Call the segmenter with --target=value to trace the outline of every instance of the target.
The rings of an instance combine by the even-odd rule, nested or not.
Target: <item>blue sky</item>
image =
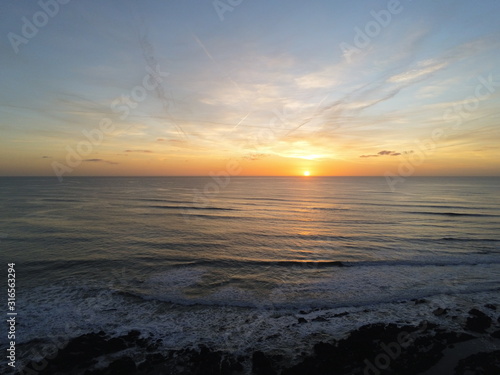
[[[404,162],[413,168],[412,174],[470,174],[499,175],[499,128],[500,36],[499,1],[354,1],[219,1],[219,14],[213,1],[70,1],[65,4],[44,1],[55,14],[45,16],[38,2],[18,1],[4,3],[1,15],[1,87],[0,91],[1,175],[153,175],[206,174],[223,169],[230,159],[242,165],[243,174],[299,174],[306,169],[317,175],[401,175]],[[23,21],[44,23],[35,35],[24,39],[27,43],[12,43],[13,34],[23,39]],[[106,118],[113,122],[113,129],[92,143],[83,133],[102,131],[99,124]],[[144,89],[144,82],[155,69],[161,81],[154,89]],[[417,161],[418,146],[431,139],[434,145]],[[88,148],[76,149],[81,142],[91,142]],[[359,30],[365,34],[360,45]]]

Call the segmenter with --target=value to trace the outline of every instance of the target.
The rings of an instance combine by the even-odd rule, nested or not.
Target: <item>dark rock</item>
[[[485,330],[491,326],[492,320],[491,318],[482,312],[476,309],[473,309],[468,312],[473,317],[468,317],[466,323],[466,329],[477,332],[485,332]]]
[[[500,339],[500,330],[498,330],[494,332],[490,335],[494,338],[496,338]]]
[[[220,352],[213,352],[207,347],[201,344],[199,353],[193,352],[191,357],[191,361],[196,364],[196,374],[200,373],[200,370],[204,369],[205,373],[210,374],[217,374],[217,368],[221,365],[221,361],[222,357]]]
[[[458,341],[457,337],[445,337],[437,338],[431,334],[430,330],[437,327],[428,323],[424,323],[417,327],[413,326],[398,326],[394,324],[388,324],[378,323],[364,326],[353,332],[345,339],[328,343],[321,342],[314,346],[314,354],[306,357],[299,363],[283,371],[282,375],[323,374],[361,374],[374,372],[369,368],[382,356],[389,359],[390,365],[386,370],[386,374],[403,374],[414,375],[426,371],[438,362],[442,356],[442,352],[446,347],[446,341]]]
[[[241,371],[242,365],[232,357],[223,353],[220,351],[214,351],[203,345],[199,345],[199,351],[190,349],[188,350],[182,350],[177,353],[177,357],[181,359],[176,362],[189,370],[185,374],[200,375],[229,375],[236,371]]]
[[[84,353],[89,351],[94,352],[105,347],[107,343],[106,339],[100,335],[96,334],[86,334],[73,339],[68,343],[68,345],[61,351],[69,354],[72,353]]]
[[[468,341],[476,338],[476,337],[469,334],[463,333],[452,332],[444,331],[445,332],[440,332],[435,335],[434,338],[447,345]]]
[[[122,338],[127,342],[132,343],[136,341],[140,336],[140,332],[137,330],[130,330],[127,335]]]
[[[118,359],[113,362],[109,365],[107,369],[106,374],[111,375],[131,375],[135,374],[137,369],[134,361],[129,357],[125,357]]]
[[[89,370],[85,371],[84,375],[106,375],[106,373],[102,370],[96,369],[94,370]]]
[[[425,303],[429,302],[425,299],[412,299],[411,302],[412,300],[415,304],[416,305]]]
[[[55,357],[47,357],[44,361],[46,362],[38,373],[40,375],[59,373],[64,374],[83,373],[86,368],[88,374],[98,374],[103,372],[100,370],[91,370],[97,362],[97,358],[109,354],[117,353],[126,349],[131,346],[134,346],[134,334],[115,338],[107,339],[104,331],[99,331],[101,332],[85,334],[70,340],[66,347],[60,349]],[[41,367],[35,363],[28,365],[25,371],[29,373],[30,369]],[[113,366],[118,366],[122,363],[127,363],[131,365],[129,361],[125,360],[127,362],[118,362]],[[127,338],[131,342],[127,345],[125,341]]]
[[[71,340],[65,347],[60,350],[54,358],[48,357],[44,359],[42,364],[31,363],[26,367],[26,372],[29,373],[30,369],[34,369],[41,368],[38,374],[43,375],[55,373],[72,373],[78,370],[82,370],[90,368],[97,362],[95,358],[105,353],[109,353],[110,349],[107,346],[107,341],[99,332],[98,334],[90,333],[78,337]]]
[[[324,322],[328,321],[327,319],[322,316],[319,316],[313,319],[312,320],[312,321],[317,322]]]
[[[281,334],[277,333],[266,337],[266,340],[276,339],[277,338],[281,336],[279,335]]]
[[[298,323],[302,324],[303,323],[307,323],[307,320],[305,318],[301,317],[299,318],[298,319]]]
[[[273,375],[277,374],[276,370],[273,368],[273,364],[271,360],[261,351],[257,351],[253,353],[252,360],[252,373],[258,375]]]
[[[125,349],[128,347],[122,338],[110,338],[112,339],[108,340],[104,347],[107,348],[104,350],[108,353],[114,353]]]
[[[335,344],[326,343],[322,342],[320,342],[314,345],[314,352],[317,357],[327,356],[335,350]]]
[[[497,308],[496,305],[490,304],[485,304],[484,307],[485,307],[492,310],[496,311]]]
[[[158,364],[164,362],[166,359],[163,355],[159,353],[154,353],[156,354],[150,354],[146,356],[145,360],[150,364]]]
[[[481,374],[490,375],[500,374],[500,351],[498,350],[488,353],[484,352],[475,354],[468,357],[459,361],[455,369],[455,375]]]
[[[137,368],[137,374],[156,374],[169,373],[165,369],[173,366],[173,362],[170,351],[166,356],[159,353],[150,354],[146,355],[145,361],[140,364]]]
[[[435,316],[439,316],[446,315],[446,314],[448,310],[449,309],[443,308],[438,308],[434,310],[433,313]]]
[[[145,360],[138,367],[130,356],[120,356],[116,354],[124,350],[133,350],[144,353],[144,347],[148,349],[158,347],[162,341],[155,340],[141,339],[139,331],[132,331],[125,335],[109,339],[102,332],[83,335],[70,340],[67,346],[59,351],[55,357],[48,357],[41,363],[31,363],[20,371],[27,374],[48,375],[76,374],[95,375],[136,374],[162,374],[195,375],[234,375],[243,371],[242,358],[236,359],[230,354],[219,351],[213,351],[204,346],[199,346],[198,350],[190,348],[179,350],[170,350],[163,354],[157,353],[147,354]],[[104,359],[113,353],[115,360],[108,367],[96,370],[95,366],[99,360]]]
[[[344,316],[349,315],[349,312],[343,312],[341,313],[335,314],[334,317],[340,317]]]
[[[236,372],[242,372],[244,369],[242,364],[242,360],[236,360],[238,361],[234,361],[231,366],[231,373]]]
[[[470,316],[471,315],[479,317],[485,316],[485,314],[481,311],[475,308],[472,309],[468,312]]]

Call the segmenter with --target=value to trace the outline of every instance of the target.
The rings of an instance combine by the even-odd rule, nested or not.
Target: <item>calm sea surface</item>
[[[60,335],[70,336],[100,330],[117,334],[135,328],[147,335],[160,337],[168,347],[198,342],[207,342],[236,349],[251,345],[263,331],[283,333],[287,318],[300,311],[372,311],[377,306],[387,306],[380,316],[363,315],[369,320],[403,316],[395,303],[414,298],[440,298],[449,302],[476,296],[487,299],[500,293],[500,178],[410,178],[392,193],[384,178],[232,177],[226,186],[215,191],[210,178],[170,178],[66,178],[61,184],[54,178],[0,178],[1,225],[0,232],[1,260],[7,274],[6,263],[16,262],[20,343]],[[302,328],[292,335],[304,337],[313,333]],[[366,318],[359,314],[349,322],[355,325]],[[278,338],[271,345],[285,341],[285,337]]]

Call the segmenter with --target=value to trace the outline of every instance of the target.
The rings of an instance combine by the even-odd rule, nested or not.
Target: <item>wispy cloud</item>
[[[112,164],[119,164],[119,163],[111,161],[109,161],[102,159],[94,158],[92,159],[85,159],[81,161],[86,162],[103,163]]]
[[[448,66],[448,62],[437,62],[430,60],[426,60],[417,63],[416,67],[399,74],[393,76],[388,79],[388,82],[395,83],[408,83],[417,81],[426,78],[430,75]]]
[[[362,155],[359,157],[364,158],[376,157],[385,156],[398,156],[402,154],[399,152],[394,151],[382,150],[376,154],[366,155]]]
[[[254,154],[250,154],[243,157],[244,159],[252,161],[260,160],[271,155],[267,154],[261,153],[256,153]]]
[[[149,150],[137,150],[127,149],[129,150],[125,150],[124,152],[129,153],[153,153],[153,151]]]

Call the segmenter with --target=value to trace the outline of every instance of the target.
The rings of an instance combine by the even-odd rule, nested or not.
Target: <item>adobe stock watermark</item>
[[[277,138],[278,132],[286,129],[285,126],[291,123],[289,119],[291,113],[287,111],[286,107],[284,105],[281,110],[275,109],[272,112],[273,116],[270,120],[267,127],[260,129],[256,135],[249,137],[243,147],[253,150],[257,155],[258,151],[257,147],[269,144],[270,143]]]
[[[225,169],[216,173],[210,172],[209,175],[212,179],[205,184],[203,190],[196,189],[192,190],[194,195],[193,200],[193,207],[188,209],[184,208],[182,210],[182,214],[185,220],[190,221],[199,213],[197,210],[206,208],[210,205],[212,196],[218,194],[230,184],[231,178],[240,174],[243,169],[239,162],[235,160],[231,160],[226,163]]]
[[[417,167],[423,164],[427,158],[431,156],[436,150],[438,142],[446,136],[446,128],[439,127],[433,130],[428,138],[415,141],[416,150],[404,154],[409,157],[398,164],[397,173],[389,172],[385,173],[386,182],[393,193],[395,188],[398,183],[403,183],[406,179],[414,174]],[[442,117],[444,123],[455,121],[450,130],[454,131],[460,128],[464,121],[470,117],[472,113],[480,108],[480,102],[491,97],[498,87],[500,87],[500,82],[494,82],[493,74],[490,73],[486,79],[481,75],[477,77],[478,83],[475,88],[474,95],[469,96],[459,103],[457,103],[444,110]]]
[[[224,21],[224,14],[229,11],[229,12],[233,12],[236,7],[240,5],[243,1],[244,0],[213,0],[212,4],[220,20],[220,21]]]
[[[397,336],[396,340],[387,344],[382,342],[380,346],[383,352],[378,354],[371,362],[367,357],[364,361],[365,365],[363,373],[365,375],[380,375],[382,370],[387,370],[390,366],[391,362],[396,360],[402,354],[403,350],[409,347],[414,342],[418,335],[422,333],[426,330],[428,325],[426,321],[416,331],[409,333],[405,331],[401,331]]]
[[[38,34],[39,30],[48,24],[50,19],[55,17],[60,12],[60,5],[67,5],[71,0],[39,0],[37,3],[41,10],[36,11],[29,19],[24,16],[21,19],[20,35],[11,31],[6,35],[15,53],[18,54],[20,50],[20,45],[25,45]]]
[[[364,49],[369,46],[373,39],[377,37],[381,32],[385,28],[391,23],[393,15],[396,15],[402,12],[404,8],[399,0],[388,0],[386,10],[383,9],[379,11],[371,10],[370,13],[373,19],[367,22],[363,28],[356,27],[354,28],[355,34],[353,41],[354,45],[344,42],[340,43],[339,46],[346,60],[350,63],[352,60],[352,55],[359,53]]]
[[[495,88],[500,86],[500,82],[493,82],[493,75],[490,73],[487,78],[480,76],[476,79],[480,82],[475,86],[474,95],[466,98],[462,103],[458,103],[445,110],[443,114],[443,120],[446,122],[452,120],[456,121],[451,128],[456,131],[470,115],[479,108],[480,102],[489,98],[496,91]]]
[[[76,147],[66,146],[67,153],[65,159],[65,164],[55,160],[51,164],[53,170],[59,181],[62,182],[64,174],[70,173],[84,161],[84,157],[92,153],[93,149],[101,144],[105,136],[109,136],[117,129],[110,118],[105,117],[100,120],[98,127],[88,131],[83,129],[81,133],[86,139],[77,143]],[[112,112],[120,115],[119,119],[124,120],[130,115],[131,109],[135,108],[148,97],[148,92],[155,90],[170,73],[162,72],[158,64],[154,70],[148,65],[145,69],[147,73],[142,80],[141,84],[134,87],[128,94],[124,94],[112,101],[110,108]]]

